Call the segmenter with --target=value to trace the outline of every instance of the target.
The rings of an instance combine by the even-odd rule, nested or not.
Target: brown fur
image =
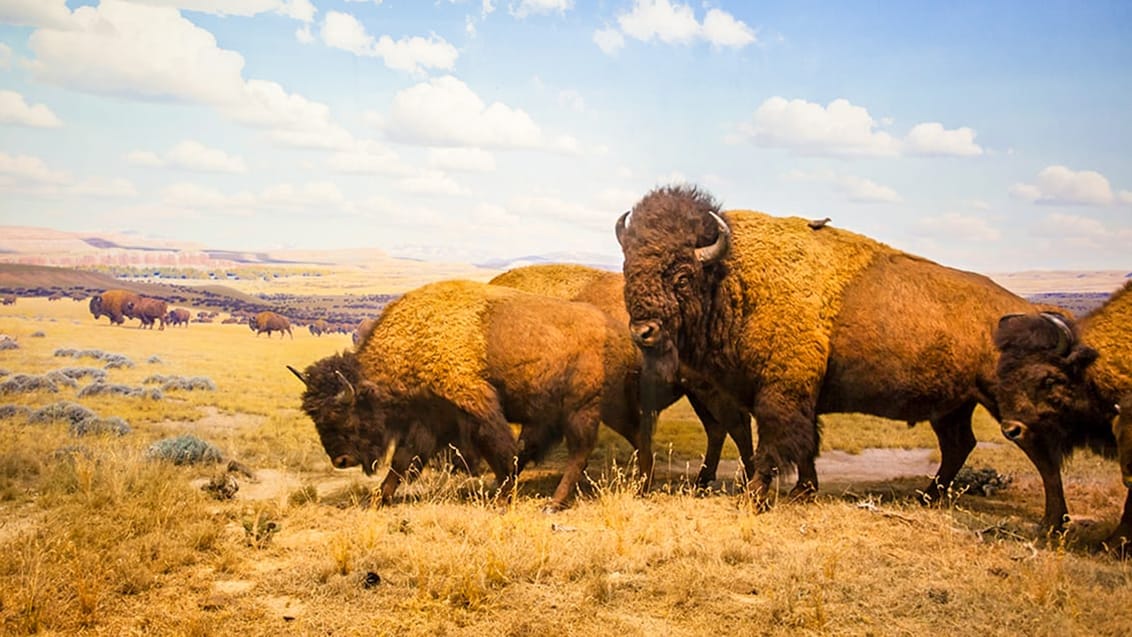
[[[119,289],[111,289],[95,295],[90,299],[89,308],[96,321],[102,316],[107,316],[112,324],[123,324],[127,315],[123,310],[128,303],[136,303],[141,297],[130,291]]]
[[[512,269],[492,279],[490,283],[563,299],[589,303],[599,308],[621,326],[628,326],[629,319],[624,302],[624,280],[622,274],[574,264],[543,264]],[[695,374],[689,369],[684,369],[680,375],[683,386],[672,388],[663,392],[666,397],[658,407],[662,411],[687,393],[691,405],[703,424],[707,438],[707,449],[696,481],[697,487],[706,488],[715,480],[725,438],[730,433],[739,451],[748,479],[752,477],[754,455],[749,416],[725,396],[713,390],[710,383],[695,381]],[[623,337],[629,342],[630,335],[626,330]]]
[[[450,281],[419,287],[389,305],[357,351],[317,362],[308,369],[304,408],[314,421],[325,449],[338,468],[359,465],[370,474],[389,443],[395,447],[391,468],[382,486],[383,501],[390,500],[403,477],[412,477],[434,453],[452,445],[467,457],[486,459],[505,493],[527,462],[538,459],[564,437],[569,450],[569,462],[550,504],[561,508],[583,472],[602,421],[635,444],[639,422],[636,404],[625,396],[638,385],[632,373],[638,356],[618,327],[595,307],[468,281]],[[344,400],[337,370],[356,388],[356,401]],[[522,425],[517,445],[511,433],[510,422]]]
[[[308,325],[308,329],[311,334],[317,336],[331,333],[331,326],[325,319],[318,319]]]
[[[720,386],[754,415],[758,428],[756,496],[766,490],[777,471],[798,465],[797,494],[818,487],[813,462],[819,448],[818,413],[863,412],[911,422],[930,420],[939,440],[943,461],[927,493],[934,495],[949,485],[975,444],[970,418],[977,403],[998,414],[994,398],[994,352],[990,334],[1001,314],[1030,309],[1030,304],[982,276],[945,267],[833,226],[814,233],[805,219],[776,217],[752,211],[732,211],[722,215],[731,231],[730,250],[717,262],[701,263],[694,250],[715,243],[721,231],[708,213],[719,211],[719,204],[705,191],[688,187],[665,187],[651,192],[634,207],[623,237],[626,306],[632,319],[631,330],[661,375],[674,373],[677,363],[687,364]]]
[[[167,303],[163,300],[145,297],[140,297],[135,301],[127,301],[123,306],[123,313],[127,316],[138,319],[141,323],[138,328],[152,328],[155,321],[160,324],[159,330],[165,330],[165,317],[167,313]]]
[[[263,311],[249,318],[248,323],[251,330],[255,332],[257,337],[262,333],[266,332],[269,338],[271,337],[271,332],[275,331],[279,332],[282,340],[284,331],[293,338],[289,319],[274,312],[268,311]]]
[[[166,324],[175,326],[178,325],[183,325],[187,327],[190,321],[191,314],[187,309],[177,308],[169,311],[166,316],[165,319]]]
[[[1002,410],[1004,434],[1022,448],[1034,463],[1042,477],[1045,494],[1044,528],[1061,529],[1068,514],[1060,472],[1064,457],[1077,448],[1088,447],[1106,455],[1118,457],[1130,490],[1122,518],[1112,538],[1132,540],[1132,486],[1128,477],[1132,470],[1132,435],[1127,431],[1129,416],[1123,413],[1117,428],[1112,423],[1117,414],[1116,404],[1132,395],[1132,343],[1128,339],[1132,322],[1132,281],[1111,296],[1105,304],[1078,321],[1063,316],[1063,322],[1070,330],[1063,352],[1058,347],[1063,333],[1056,324],[1035,313],[1004,317],[995,335],[995,343],[1000,352],[998,363],[998,396]]]

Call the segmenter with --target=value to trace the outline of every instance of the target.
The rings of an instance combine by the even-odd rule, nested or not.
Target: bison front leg
[[[938,502],[942,501],[955,477],[976,445],[976,439],[973,433],[971,420],[976,404],[973,400],[951,412],[931,421],[931,425],[937,437],[941,455],[941,463],[936,475],[933,479],[924,495],[925,502]]]
[[[561,510],[566,507],[566,501],[583,475],[596,442],[600,419],[596,408],[575,414],[568,418],[564,431],[569,454],[565,470],[550,502],[544,510],[551,512]]]
[[[760,397],[754,411],[754,415],[758,432],[758,445],[755,451],[753,478],[749,485],[748,492],[758,508],[764,510],[768,508],[771,485],[782,469],[796,465],[799,470],[799,480],[792,493],[793,498],[803,494],[817,492],[817,476],[813,463],[818,451],[818,439],[816,423],[812,407],[802,406],[786,397],[773,396]]]
[[[749,415],[742,410],[730,405],[721,404],[721,401],[712,401],[688,393],[688,400],[704,426],[707,442],[703,464],[696,479],[696,488],[705,490],[717,477],[718,466],[726,436],[730,435],[738,449],[745,477],[744,484],[751,482],[754,478],[755,455]]]
[[[413,445],[399,445],[395,451],[392,459],[390,468],[381,486],[381,505],[388,505],[392,503],[394,494],[402,481],[410,482],[423,471],[424,460]]]
[[[1127,494],[1121,519],[1117,526],[1109,537],[1107,538],[1106,543],[1110,549],[1115,551],[1124,557],[1132,557],[1132,488],[1128,488]]]

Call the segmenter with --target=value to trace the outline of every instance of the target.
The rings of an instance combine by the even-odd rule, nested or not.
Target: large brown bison
[[[126,301],[123,305],[123,314],[131,318],[137,318],[140,322],[139,328],[152,328],[155,322],[159,323],[159,329],[164,331],[167,308],[167,301],[142,296],[135,300]]]
[[[638,356],[623,327],[592,306],[469,281],[448,281],[419,287],[387,306],[371,332],[356,352],[346,352],[315,362],[302,373],[290,369],[306,383],[302,408],[313,419],[324,448],[336,468],[360,465],[369,476],[391,443],[395,447],[390,470],[382,485],[382,501],[389,502],[402,479],[412,478],[435,453],[452,445],[467,458],[487,460],[505,495],[524,466],[543,457],[552,446],[565,437],[570,459],[548,507],[561,509],[585,469],[602,421],[636,445],[640,413],[632,397],[638,385],[633,374]],[[508,423],[521,425],[517,446]],[[641,457],[651,457],[651,449],[641,449]]]
[[[1119,403],[1132,397],[1132,281],[1096,310],[1076,321],[1052,312],[1003,316],[994,339],[1001,354],[998,363],[998,395],[1002,417],[1002,432],[1025,452],[1040,472],[1045,492],[1045,511],[1041,523],[1044,529],[1062,529],[1068,514],[1060,472],[1063,458],[1075,448],[1088,447],[1119,458],[1125,486],[1130,487],[1122,517],[1110,540],[1132,540],[1132,426],[1126,413],[1113,430]]]
[[[96,320],[103,316],[107,316],[112,324],[122,324],[127,317],[134,318],[123,311],[128,304],[135,304],[142,297],[132,292],[121,289],[111,289],[95,295],[90,299],[89,306],[90,311]]]
[[[331,333],[331,326],[325,319],[318,319],[308,324],[308,329],[311,334],[315,336],[319,336]]]
[[[802,495],[818,489],[814,460],[819,450],[818,414],[840,412],[860,412],[908,422],[930,421],[940,444],[941,464],[926,494],[932,498],[948,487],[976,443],[971,426],[972,411],[981,403],[996,417],[993,329],[1002,313],[1028,310],[1030,304],[980,275],[951,269],[834,227],[813,230],[805,219],[776,217],[752,211],[722,212],[710,194],[691,186],[670,186],[653,190],[617,221],[616,232],[624,252],[625,298],[632,336],[645,353],[644,383],[670,383],[682,363],[719,384],[755,417],[758,434],[752,495],[761,499],[778,471],[797,465],[798,481],[791,494]]]
[[[489,283],[568,300],[591,303],[608,315],[619,325],[626,327],[624,338],[630,338],[627,328],[629,320],[624,301],[624,280],[622,274],[575,264],[543,264],[515,268],[495,277]],[[737,447],[749,480],[752,476],[754,454],[749,415],[726,396],[714,390],[709,383],[694,383],[695,374],[690,369],[682,369],[679,378],[682,386],[665,389],[660,409],[666,408],[686,393],[690,404],[703,424],[707,438],[707,449],[695,484],[704,489],[715,480],[722,449],[726,436],[730,433]]]
[[[174,326],[181,325],[187,327],[190,321],[191,314],[188,310],[181,308],[170,309],[165,318],[166,324]]]
[[[282,340],[284,331],[293,338],[289,319],[274,312],[268,311],[262,311],[253,316],[249,317],[248,322],[250,329],[255,332],[257,337],[262,333],[266,332],[269,338],[271,337],[271,332],[275,331],[279,332]]]

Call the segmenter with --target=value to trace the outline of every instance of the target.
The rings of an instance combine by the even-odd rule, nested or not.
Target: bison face
[[[366,475],[372,475],[385,453],[389,441],[382,415],[384,410],[377,408],[378,399],[375,386],[363,378],[356,358],[351,354],[338,354],[314,363],[304,373],[288,368],[307,385],[302,398],[302,408],[314,423],[322,445],[336,468],[343,469],[360,465]]]
[[[102,316],[102,297],[99,295],[94,295],[90,300],[89,305],[89,309],[93,316],[96,320]]]
[[[1112,405],[1100,405],[1087,380],[1087,370],[1098,356],[1096,351],[1079,343],[1072,320],[1057,314],[1043,313],[1035,315],[1011,315],[1003,318],[995,334],[995,343],[1001,354],[997,369],[997,393],[1003,434],[1032,455],[1033,450],[1046,450],[1052,460],[1060,461],[1061,455],[1076,446],[1090,442],[1093,432],[1109,430],[1112,414]]]

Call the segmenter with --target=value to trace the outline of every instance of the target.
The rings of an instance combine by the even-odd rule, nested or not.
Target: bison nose
[[[1006,421],[1001,424],[1001,429],[1004,436],[1013,441],[1017,442],[1022,438],[1025,433],[1026,429],[1025,425],[1017,421]]]
[[[355,464],[351,456],[345,454],[337,456],[333,459],[332,464],[337,468],[342,469],[350,467]]]
[[[659,323],[654,320],[645,320],[643,321],[633,321],[630,326],[630,330],[634,341],[637,345],[643,348],[650,348],[656,345],[661,339],[661,329]]]

